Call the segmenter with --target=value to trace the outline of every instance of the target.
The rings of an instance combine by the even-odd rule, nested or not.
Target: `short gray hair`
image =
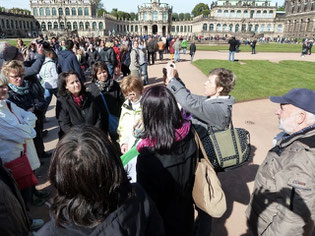
[[[306,115],[306,122],[308,126],[314,125],[315,123],[315,114],[308,112],[305,111]]]

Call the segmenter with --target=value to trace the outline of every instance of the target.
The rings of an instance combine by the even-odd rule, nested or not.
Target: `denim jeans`
[[[106,64],[110,75],[111,77],[112,78],[113,78],[114,70],[114,68],[112,64]]]
[[[57,97],[58,88],[53,88],[55,89],[45,89],[44,94],[46,106],[44,113],[45,114],[52,99],[52,96],[55,95]]]
[[[180,54],[179,50],[175,50],[175,54],[174,59],[175,63],[177,60],[179,63],[180,59]]]
[[[230,62],[232,57],[232,61],[234,61],[234,57],[235,51],[229,51],[229,60]]]
[[[184,48],[183,49],[183,54],[186,54],[186,50],[188,49]]]
[[[147,64],[148,63],[143,63],[145,64],[140,65],[139,72],[139,77],[141,81],[142,72],[143,73],[144,79],[144,84],[148,84],[149,81],[148,80]]]

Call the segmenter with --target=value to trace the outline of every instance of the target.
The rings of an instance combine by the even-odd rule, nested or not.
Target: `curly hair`
[[[234,88],[237,77],[236,76],[233,72],[227,69],[223,68],[215,68],[209,72],[209,76],[214,75],[216,76],[215,82],[217,87],[222,87],[223,89],[220,93],[221,96],[225,96],[229,94],[233,89]]]
[[[25,68],[23,62],[18,60],[12,60],[4,63],[1,70],[4,76],[8,77],[9,72],[14,71],[23,74],[25,73]]]
[[[57,194],[54,199],[51,208],[51,213],[57,225],[62,226],[66,224],[71,224],[88,227],[92,228],[103,222],[107,216],[118,208],[128,200],[133,194],[133,190],[122,164],[119,154],[103,132],[97,128],[89,125],[80,125],[72,128],[59,142],[53,155],[49,170],[49,178],[52,184],[57,190]]]

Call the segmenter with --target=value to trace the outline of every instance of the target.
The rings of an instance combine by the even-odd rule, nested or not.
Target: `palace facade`
[[[172,14],[173,8],[169,4],[160,2],[160,0],[150,0],[150,3],[145,3],[138,6],[137,20],[122,19],[118,19],[107,13],[97,17],[96,8],[89,0],[30,0],[32,15],[21,15],[17,17],[16,14],[8,13],[0,13],[0,19],[1,29],[4,29],[8,35],[22,37],[30,34],[34,36],[35,32],[51,36],[68,32],[75,31],[81,36],[102,36],[114,34],[124,35],[127,34],[133,34],[144,35],[148,34],[169,35],[167,34],[184,36],[195,35],[201,35],[205,37],[214,36],[225,36],[236,35],[240,37],[265,36],[266,37],[315,37],[315,0],[286,0],[285,5],[285,12],[277,11],[277,5],[268,0],[218,0],[211,4],[210,14],[198,16],[190,20],[178,21],[172,20]]]

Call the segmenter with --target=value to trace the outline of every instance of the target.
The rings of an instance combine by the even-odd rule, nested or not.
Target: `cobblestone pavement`
[[[278,104],[273,104],[267,99],[246,102],[236,103],[233,107],[233,122],[235,127],[240,127],[245,128],[251,133],[251,143],[253,146],[253,162],[240,168],[219,174],[227,200],[227,211],[222,218],[213,220],[213,231],[212,235],[224,236],[225,235],[237,236],[242,235],[252,235],[247,233],[245,214],[245,210],[250,198],[253,187],[255,176],[259,166],[266,156],[267,152],[271,147],[273,137],[280,131],[277,129],[278,121],[274,113]],[[189,60],[190,55],[181,55],[182,62],[176,64],[181,78],[189,89],[194,93],[202,95],[204,90],[203,85],[207,78],[204,74],[191,64]],[[259,47],[257,47],[258,54],[253,55],[246,53],[236,53],[236,59],[245,59],[268,60],[275,62],[282,60],[300,60],[315,61],[315,56],[313,55],[301,58],[299,53],[259,53]],[[48,123],[45,123],[45,129],[49,130],[48,136],[44,139],[45,143],[46,151],[53,150],[57,143],[57,135],[58,129],[57,122],[54,117],[55,99],[54,99],[47,114]],[[162,61],[157,60],[155,65],[151,65],[148,69],[150,84],[149,86],[162,83],[162,68],[166,65],[169,55],[166,55],[166,60]],[[217,52],[197,51],[195,60],[202,59],[227,59],[228,53],[223,51]],[[41,217],[48,221],[48,206],[43,206],[38,208],[33,207],[31,211],[33,217]],[[49,163],[49,160],[45,160],[43,167],[38,173],[40,176],[40,182],[47,184],[40,186],[42,188],[48,185],[46,182]]]

